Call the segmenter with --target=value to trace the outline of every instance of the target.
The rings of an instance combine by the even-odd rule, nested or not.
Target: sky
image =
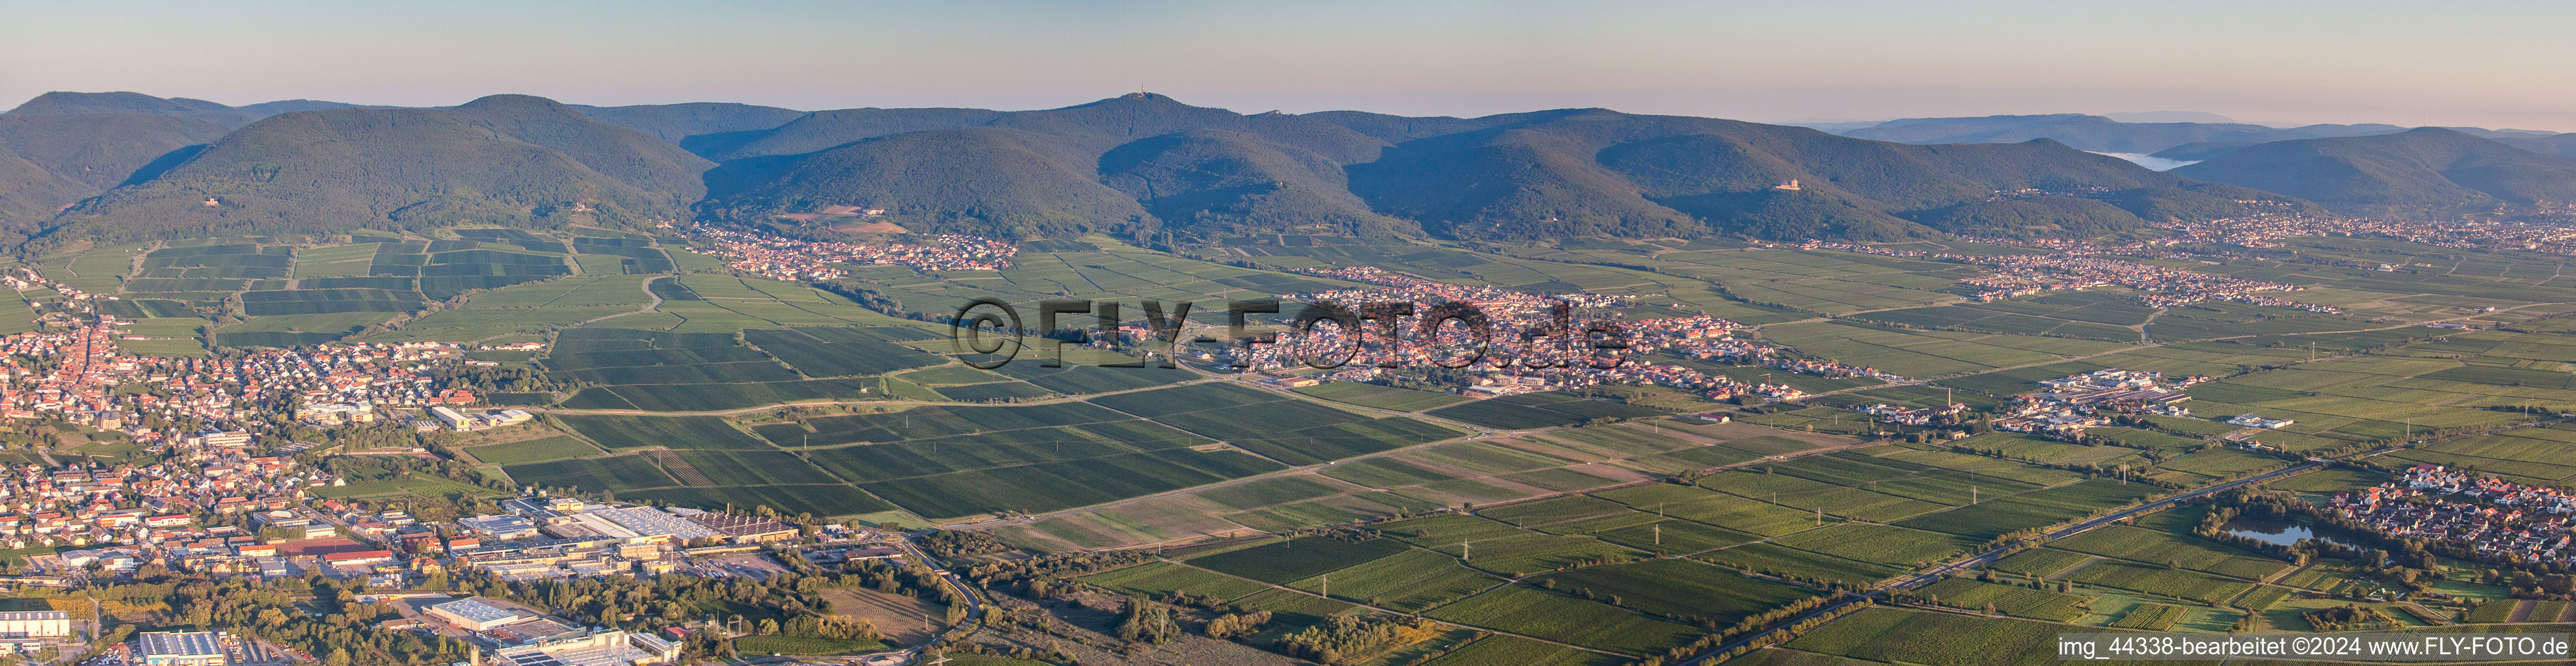
[[[1145,89],[1189,103],[1246,112],[1354,109],[1411,115],[1478,115],[1566,106],[1776,122],[2063,112],[2207,111],[2250,122],[2359,123],[2576,130],[2576,43],[2565,38],[2576,3],[2078,1],[1950,3],[1785,0],[1770,2],[1463,1],[1127,2],[953,0],[938,2],[687,2],[659,0],[520,2],[56,2],[0,1],[0,107],[49,91],[129,91],[238,104],[299,98],[391,105],[452,105],[492,93],[521,93],[592,105],[730,101],[802,109],[933,106],[1027,109],[1066,106]]]

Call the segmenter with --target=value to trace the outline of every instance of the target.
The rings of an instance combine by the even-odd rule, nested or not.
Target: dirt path
[[[2108,558],[2094,556],[2080,562],[2045,578],[2064,580],[2085,569],[2100,563],[2112,560]]]
[[[582,321],[567,328],[577,328],[608,319],[633,315],[655,312],[663,301],[649,286],[661,277],[657,276],[641,282],[639,286],[648,297],[649,302],[637,310],[630,312],[613,314]],[[675,275],[672,279],[677,280]]]

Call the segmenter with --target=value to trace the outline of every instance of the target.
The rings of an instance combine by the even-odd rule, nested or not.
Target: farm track
[[[641,282],[639,288],[648,296],[649,302],[637,310],[630,312],[613,314],[582,321],[575,324],[571,328],[577,328],[608,319],[646,313],[655,312],[663,302],[662,298],[652,292],[650,285],[653,281],[658,280],[658,276]],[[557,299],[563,298],[559,295]]]

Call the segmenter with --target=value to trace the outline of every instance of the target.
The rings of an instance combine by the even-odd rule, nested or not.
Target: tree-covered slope
[[[980,126],[1008,113],[981,109],[938,108],[885,109],[860,108],[807,113],[773,129],[737,138],[739,143],[728,146],[710,146],[700,151],[719,161],[807,154],[862,140],[909,132],[953,129]]]
[[[696,174],[710,165],[670,145],[632,130],[593,120],[545,99],[496,95],[453,109],[336,109],[280,114],[234,132],[149,181],[113,190],[64,214],[52,236],[121,239],[182,234],[307,233],[445,223],[555,224],[584,205],[603,221],[677,217],[704,192]]]
[[[1063,108],[1028,111],[869,108],[810,112],[723,103],[578,108],[535,97],[499,94],[447,109],[369,109],[301,99],[242,108],[137,95],[58,93],[39,98],[0,118],[0,145],[54,178],[17,177],[17,219],[68,238],[303,231],[458,222],[552,225],[582,206],[603,222],[693,216],[747,222],[837,224],[836,207],[874,208],[908,229],[1018,236],[1164,231],[1202,239],[1269,232],[1505,239],[1727,235],[1783,239],[2112,233],[2152,220],[2214,218],[2254,211],[2240,200],[2273,198],[2294,209],[2305,202],[2184,179],[2047,141],[1916,145],[1838,136],[1810,129],[1704,118],[1563,109],[1467,118],[1417,118],[1352,111],[1242,114],[1142,92]],[[2510,169],[2458,173],[2504,190],[2547,189]],[[190,116],[306,107],[224,133],[224,123]],[[43,223],[26,216],[122,184]],[[65,196],[60,179],[88,188]]]
[[[2441,208],[2576,200],[2576,161],[2534,153],[2448,129],[2420,128],[2397,134],[2286,141],[2243,147],[2173,171],[2187,177],[2290,195],[2350,211],[2362,212],[2400,208]]]
[[[183,98],[163,98],[131,92],[81,93],[83,92],[47,92],[10,110],[4,115],[64,115],[139,114],[173,116],[213,122],[231,128],[242,127],[261,118],[263,114],[244,110],[209,101]]]
[[[88,194],[92,190],[81,183],[72,181],[0,147],[0,243],[14,244],[37,232],[61,208]]]
[[[1352,236],[1378,236],[1420,233],[1418,225],[1377,213],[1349,191],[1343,168],[1348,161],[1277,141],[1258,133],[1200,129],[1134,141],[1107,152],[1099,160],[1106,184],[1142,202],[1147,209],[1169,227],[1215,236],[1283,229]],[[1309,145],[1353,152],[1373,152],[1376,148],[1339,142],[1308,141]]]
[[[773,129],[802,116],[803,112],[782,108],[733,103],[685,103],[676,104],[605,107],[574,105],[570,106],[584,115],[641,132],[666,142],[687,147],[692,137]]]
[[[1052,136],[1011,129],[977,127],[907,133],[856,142],[808,155],[777,167],[774,175],[740,192],[708,201],[703,208],[711,216],[742,221],[763,221],[779,214],[808,213],[842,205],[887,210],[890,217],[920,232],[933,229],[1013,236],[1065,235],[1136,227],[1148,217],[1138,200],[1100,183],[1094,162],[1097,156]]]
[[[149,165],[180,149],[209,143],[223,137],[230,129],[214,122],[178,116],[126,113],[108,114],[60,114],[0,115],[0,146],[67,179],[88,186],[87,196],[123,184]]]
[[[886,209],[889,219],[912,228],[999,233],[1176,230],[1209,234],[1308,227],[1323,232],[1379,235],[1411,230],[1413,225],[1372,211],[1347,190],[1343,166],[1376,159],[1387,143],[1328,122],[1280,113],[1249,115],[1183,104],[1160,95],[1133,94],[1088,104],[1039,111],[994,112],[954,109],[864,109],[810,113],[734,150],[723,168],[709,175],[717,196],[700,208],[713,217],[747,221],[820,211],[838,205]]]
[[[1910,143],[2015,143],[2045,138],[2089,151],[2132,153],[2155,153],[2189,143],[2250,143],[2328,137],[2394,133],[2404,129],[2387,125],[2318,125],[2284,128],[2238,123],[2183,122],[2123,122],[2100,116],[2080,114],[2048,114],[1971,117],[1898,119],[1840,133],[1847,137]]]
[[[1352,167],[1354,188],[1381,211],[1422,221],[1427,230],[1464,237],[1539,238],[1682,235],[1703,231],[1774,238],[1841,237],[1878,239],[1927,234],[1933,230],[1904,219],[1908,214],[1985,200],[2001,192],[2037,190],[2066,192],[2176,187],[2183,180],[2044,140],[2013,144],[1910,145],[1833,136],[1816,130],[1702,118],[1639,115],[1590,110],[1398,144],[1380,162]],[[2102,219],[2075,226],[2117,228],[2136,225],[2135,214],[2087,207]],[[1795,179],[1797,190],[1777,187]]]

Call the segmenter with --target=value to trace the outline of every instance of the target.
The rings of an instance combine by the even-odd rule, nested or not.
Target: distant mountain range
[[[2252,145],[2209,157],[2206,161],[2172,170],[2175,175],[2280,193],[2326,203],[2355,213],[2430,208],[2490,207],[2497,203],[2530,204],[2576,200],[2576,161],[2536,153],[2450,129],[2427,127],[2386,135],[2293,140]]]
[[[780,225],[837,224],[833,211],[877,209],[907,229],[1031,237],[1100,232],[1207,240],[1261,232],[1502,240],[1707,236],[1881,240],[1958,233],[1986,236],[2088,236],[2133,229],[2149,220],[2218,218],[2258,210],[2384,210],[2570,200],[2572,135],[2336,125],[2277,128],[2239,123],[2129,122],[2076,114],[1897,120],[1842,132],[1716,119],[1571,108],[1470,118],[1397,116],[1353,111],[1247,115],[1140,93],[1057,109],[1018,112],[955,108],[796,110],[728,103],[595,107],[503,94],[448,108],[394,108],[299,100],[236,107],[128,93],[48,93],[0,116],[0,228],[10,239],[109,239],[422,227],[466,222],[536,226],[691,218]],[[2205,162],[2162,173],[2094,152],[2140,153]],[[2198,117],[2162,111],[2137,118]]]
[[[1910,143],[1997,143],[2049,138],[2083,150],[2114,153],[2155,154],[2178,148],[2200,146],[2183,155],[2206,154],[2215,146],[2229,148],[2275,141],[2394,134],[2411,128],[2384,124],[2316,124],[2291,127],[2238,123],[2213,113],[2166,111],[2100,115],[2060,114],[1898,119],[1871,124],[1837,123],[1815,125],[1844,136]],[[2448,128],[2483,138],[2517,141],[2540,140],[2558,133],[2531,130],[2462,128]]]

